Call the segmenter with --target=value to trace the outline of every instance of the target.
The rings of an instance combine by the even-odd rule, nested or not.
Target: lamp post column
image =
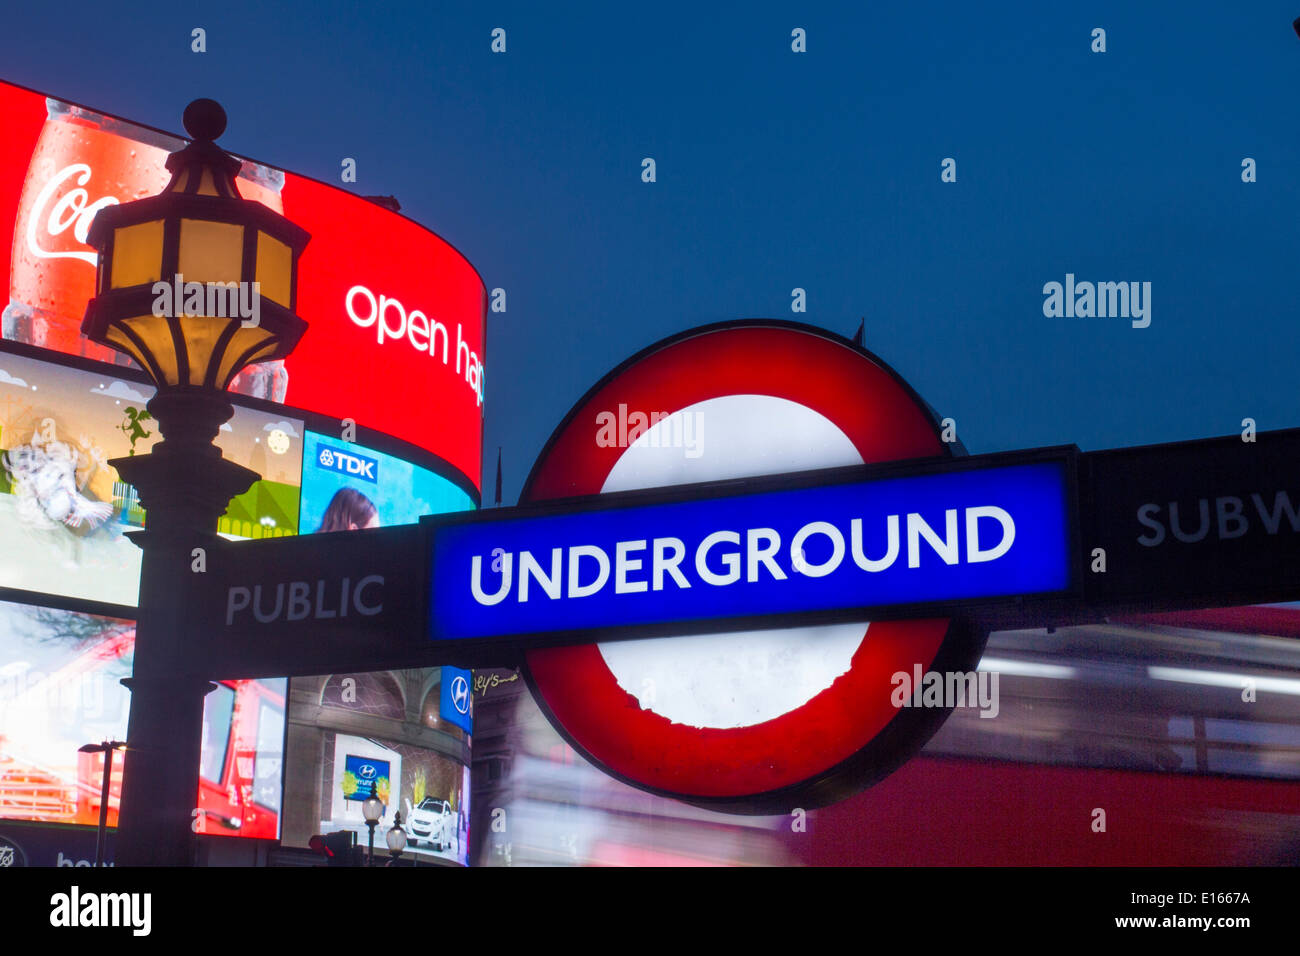
[[[148,404],[165,439],[150,454],[112,460],[123,479],[135,486],[147,513],[147,530],[130,535],[143,552],[133,677],[124,681],[132,694],[119,822],[117,864],[187,866],[194,863],[194,818],[200,762],[204,696],[214,688],[207,675],[195,673],[187,627],[188,601],[195,576],[196,548],[208,549],[217,543],[216,523],[232,497],[247,490],[259,475],[221,457],[212,441],[222,423],[233,414],[233,407],[219,394],[164,389]]]

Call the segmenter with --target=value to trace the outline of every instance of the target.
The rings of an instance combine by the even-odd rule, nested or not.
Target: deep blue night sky
[[[1300,3],[1075,4],[819,5],[755,3],[715,12],[699,4],[466,4],[222,3],[178,13],[185,4],[9,4],[0,36],[0,78],[174,131],[185,103],[197,96],[217,97],[231,114],[225,148],[337,184],[342,157],[358,159],[358,193],[397,195],[405,213],[449,239],[477,266],[487,286],[507,288],[508,313],[489,316],[485,498],[499,445],[506,446],[505,499],[512,504],[535,455],[572,403],[605,372],[640,347],[695,324],[749,316],[798,318],[851,335],[865,315],[867,347],[895,366],[941,414],[952,416],[972,453],[1069,442],[1087,449],[1232,433],[1248,415],[1266,429],[1300,425],[1293,279],[1300,247],[1299,41],[1290,26]],[[1152,325],[1139,331],[1120,318],[1044,318],[1042,286],[1070,272],[1080,279],[1152,282]],[[190,29],[206,28],[208,53],[190,53]],[[808,290],[808,313],[790,314],[794,286]],[[957,183],[940,183],[942,158],[957,159]],[[507,29],[507,53],[490,52],[490,30]],[[807,30],[808,53],[790,52],[792,28]],[[641,159],[656,158],[658,182],[641,183]],[[1107,53],[1090,52],[1092,28],[1106,29]],[[1257,160],[1258,182],[1241,182],[1242,158]]]

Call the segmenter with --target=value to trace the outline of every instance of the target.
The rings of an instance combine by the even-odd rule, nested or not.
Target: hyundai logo
[[[463,715],[468,714],[470,690],[467,680],[462,676],[457,675],[452,682],[450,690],[452,703],[456,710]]]
[[[358,769],[358,776],[363,779],[368,780],[373,779],[376,775],[377,772],[375,766],[368,764],[363,764]]]

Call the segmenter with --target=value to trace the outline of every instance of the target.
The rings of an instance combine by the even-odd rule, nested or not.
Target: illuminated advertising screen
[[[385,839],[399,811],[408,842],[403,856],[468,865],[469,790],[469,743],[457,726],[440,718],[441,686],[457,676],[445,667],[293,679],[289,715],[294,727],[293,744],[286,756],[285,788],[296,797],[285,804],[283,843],[304,848],[313,835],[351,829],[363,847],[370,838],[361,803],[373,793],[385,806],[375,834],[376,855],[386,847]],[[407,705],[419,701],[418,711]]]
[[[294,353],[283,361],[250,366],[232,385],[234,391],[378,429],[432,453],[460,472],[474,489],[480,488],[485,291],[477,272],[452,246],[417,223],[344,190],[246,160],[236,182],[244,198],[259,201],[307,230],[312,237],[299,263],[298,310],[310,327]],[[0,83],[0,261],[8,265],[7,290],[0,290],[2,338],[115,364],[127,361],[80,335],[80,325],[93,290],[95,254],[85,237],[98,209],[158,193],[170,178],[164,166],[167,154],[183,145],[181,139],[14,86]]]
[[[141,552],[123,533],[143,527],[145,517],[134,488],[122,482],[109,460],[148,452],[157,440],[157,427],[145,407],[154,389],[140,382],[0,351],[0,587],[58,595],[128,607],[136,604]],[[265,476],[232,502],[217,526],[220,533],[239,538],[263,538],[297,533],[304,425],[301,420],[237,405],[234,417],[221,428],[216,441],[224,456]]]
[[[0,586],[77,597],[120,605],[136,604],[141,552],[122,533],[142,526],[143,515],[133,491],[121,482],[107,460],[149,450],[157,432],[143,408],[152,392],[137,383],[112,379],[0,352]]]
[[[103,754],[79,752],[81,745],[126,737],[129,695],[119,681],[131,674],[136,629],[131,621],[42,607],[0,602],[0,819],[86,825],[98,824],[104,764]],[[205,700],[200,778],[195,826],[200,833],[273,839],[279,836],[286,683],[285,679],[253,681],[222,681]],[[110,780],[108,824],[116,827],[123,767],[121,754],[116,755]]]
[[[409,462],[355,443],[333,439],[309,430],[304,440],[300,526],[303,533],[311,533],[414,523],[421,515],[473,510],[475,504],[465,491],[447,479]]]
[[[335,758],[331,765],[338,769],[338,785],[329,806],[330,814],[320,820],[321,833],[350,828],[357,832],[359,845],[368,841],[368,829],[360,805],[373,791],[387,806],[381,826],[384,833],[393,824],[393,809],[401,812],[408,842],[406,852],[440,857],[467,865],[468,843],[468,807],[467,768],[423,747],[338,733],[334,735]],[[356,756],[352,750],[378,755],[371,757]],[[369,784],[360,775],[372,772]]]

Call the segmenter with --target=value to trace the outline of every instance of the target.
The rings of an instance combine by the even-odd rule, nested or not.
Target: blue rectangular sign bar
[[[592,632],[685,633],[692,623],[714,631],[730,621],[777,626],[803,616],[811,620],[887,608],[936,606],[1038,595],[1062,595],[1078,586],[1072,568],[1074,516],[1073,457],[1068,450],[1027,456],[1000,455],[915,464],[909,469],[836,469],[822,485],[806,473],[793,481],[804,486],[748,492],[736,481],[724,488],[660,489],[663,501],[620,495],[605,505],[597,498],[522,508],[435,523],[432,544],[430,638],[451,643],[517,636],[525,646],[561,633],[594,637]]]

